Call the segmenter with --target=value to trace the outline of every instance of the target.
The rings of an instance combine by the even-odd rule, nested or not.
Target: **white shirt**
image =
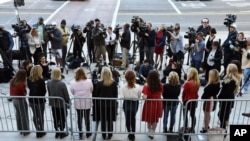
[[[121,92],[125,99],[136,99],[134,100],[140,99],[141,95],[141,90],[142,92],[141,88],[142,90],[141,86],[140,86],[137,84],[136,83],[134,88],[128,88],[127,84],[126,83],[123,87],[122,85]]]
[[[110,35],[107,31],[107,37],[105,39],[105,45],[114,45],[115,43],[115,41],[116,35],[112,32]]]
[[[209,54],[207,59],[207,63],[209,66],[213,66],[214,65],[214,61],[210,61],[213,59],[214,59],[216,51],[216,49],[212,49]]]

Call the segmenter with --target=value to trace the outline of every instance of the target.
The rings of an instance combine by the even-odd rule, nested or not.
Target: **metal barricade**
[[[68,133],[69,131],[68,124],[66,123],[67,121],[67,109],[65,101],[62,98],[58,97],[49,97],[27,96],[17,96],[13,97],[7,96],[0,96],[0,132],[16,132],[25,133],[29,134],[30,132],[43,133]],[[54,126],[55,121],[53,117],[52,107],[57,107],[59,103],[62,104],[62,110],[58,112],[62,118],[66,119],[65,123],[65,127],[63,131],[61,128],[61,130]],[[50,105],[48,104],[50,100],[53,100],[58,104],[54,105]],[[45,101],[44,105],[42,104],[36,104],[41,101]]]
[[[216,136],[219,138],[229,138],[230,136],[230,132],[229,131],[230,125],[248,125],[250,124],[250,120],[242,115],[242,113],[250,112],[248,110],[249,105],[250,107],[250,100],[228,99],[211,99],[207,100],[201,99],[203,100],[191,100],[184,104],[183,127],[187,127],[182,129],[183,135],[182,137],[185,141],[188,137],[192,136],[196,136],[201,140],[209,140],[210,137]],[[206,133],[201,133],[202,128],[204,127],[205,116],[206,116],[206,121],[209,117],[210,114],[209,128]],[[190,114],[191,112],[189,111],[193,108],[195,109],[195,121],[197,122],[193,122],[195,125],[193,130],[187,130],[192,128],[192,119]],[[214,108],[209,110],[214,102],[216,103],[215,107]],[[186,120],[188,122],[187,126],[185,124]],[[205,111],[209,113],[205,115]],[[192,107],[192,106],[196,106],[196,107]],[[190,107],[187,106],[189,105]]]

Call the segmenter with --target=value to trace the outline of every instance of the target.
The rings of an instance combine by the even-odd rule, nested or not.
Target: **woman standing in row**
[[[82,120],[84,116],[84,118],[86,130],[89,133],[85,133],[87,138],[91,136],[92,135],[90,132],[90,110],[92,106],[92,97],[93,85],[91,80],[87,78],[87,76],[83,68],[77,68],[75,72],[74,80],[71,82],[70,87],[71,92],[74,96],[75,97],[74,101],[75,105],[75,108],[77,112],[78,126],[79,132],[80,130],[79,136],[81,140],[83,138],[82,127]]]
[[[162,116],[163,107],[161,97],[163,91],[163,87],[160,81],[159,74],[157,71],[153,70],[151,71],[150,71],[147,78],[147,82],[143,87],[142,92],[143,96],[142,96],[145,101],[143,106],[142,117],[142,121],[143,121],[147,122],[148,130],[148,137],[151,139],[155,138],[154,137],[155,130],[160,117]],[[156,99],[158,100],[155,100]]]
[[[219,93],[220,87],[220,78],[218,70],[214,69],[213,69],[209,71],[209,77],[207,85],[205,86],[203,94],[201,98],[206,100],[208,101],[204,101],[203,107],[204,115],[204,128],[199,132],[204,133],[206,133],[209,127],[210,119],[210,112],[215,110],[216,106],[216,101],[209,101],[207,100],[212,100],[217,99],[217,94]]]
[[[129,140],[134,141],[135,139],[135,135],[134,135],[136,127],[136,114],[138,110],[138,108],[139,100],[141,96],[141,90],[140,86],[136,83],[135,75],[136,76],[134,71],[130,70],[127,70],[125,74],[126,84],[121,88],[121,92],[124,97],[123,108],[126,120],[126,127],[129,134],[128,136]],[[130,133],[131,132],[133,133]]]
[[[43,71],[41,66],[35,65],[37,66],[32,67],[29,78],[27,81],[28,88],[30,89],[29,94],[29,96],[35,97],[33,96],[37,96],[40,98],[29,98],[29,103],[31,108],[33,112],[33,121],[36,128],[38,132],[36,133],[36,137],[39,138],[45,136],[46,134],[44,131],[44,118],[45,102],[46,102],[45,98],[41,98],[44,97],[46,94],[46,88],[45,83],[42,76],[42,71]]]
[[[20,134],[24,136],[26,136],[30,134],[29,129],[29,123],[28,106],[25,98],[19,97],[22,96],[26,96],[26,78],[27,74],[25,70],[23,69],[19,69],[13,79],[10,82],[10,96],[20,96],[18,97],[13,97],[13,103],[15,110],[16,121],[17,125],[17,129],[20,130]]]

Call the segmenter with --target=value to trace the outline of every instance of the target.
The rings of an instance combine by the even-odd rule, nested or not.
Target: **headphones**
[[[201,21],[201,23],[206,22],[209,24],[209,19],[207,18],[203,18]]]

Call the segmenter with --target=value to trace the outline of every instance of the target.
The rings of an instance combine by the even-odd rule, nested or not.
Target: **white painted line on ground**
[[[178,14],[183,14],[181,12],[172,1],[173,0],[168,0],[168,1],[176,11]]]
[[[64,3],[53,13],[43,22],[46,24],[47,24],[47,22],[51,20],[63,7],[67,5],[70,1],[67,1]]]
[[[115,26],[118,14],[118,12],[120,5],[120,0],[117,0],[117,4],[114,12],[113,15],[111,26],[112,27],[114,28]]]
[[[0,3],[1,4],[11,1],[12,0],[1,0]]]

